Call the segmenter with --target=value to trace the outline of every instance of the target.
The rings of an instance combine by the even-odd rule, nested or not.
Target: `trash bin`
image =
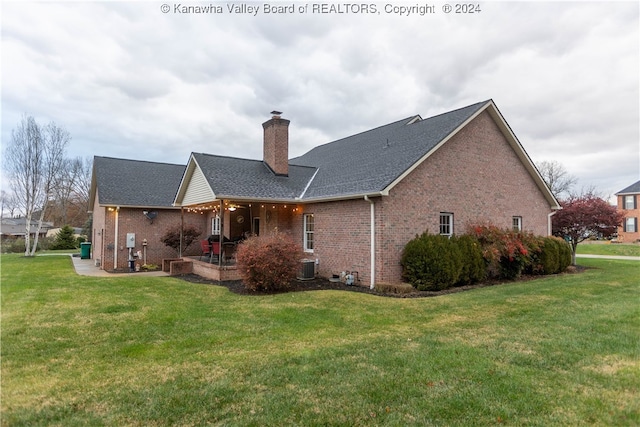
[[[91,247],[91,242],[83,242],[80,244],[81,258],[82,259],[90,259]]]

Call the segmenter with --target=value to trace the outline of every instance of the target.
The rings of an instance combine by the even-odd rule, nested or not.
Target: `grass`
[[[31,259],[10,255],[2,257],[2,401],[1,424],[9,426],[167,426],[171,425],[270,426],[294,425],[307,426],[427,426],[520,425],[543,426],[592,425],[636,425],[640,424],[638,323],[640,315],[638,300],[639,262],[590,259],[579,262],[592,268],[583,273],[544,278],[426,299],[396,299],[339,291],[315,291],[256,297],[234,295],[221,287],[189,283],[173,278],[129,277],[95,278],[75,276],[69,257],[50,256]]]
[[[640,256],[640,244],[616,243],[611,243],[607,242],[597,243],[584,242],[577,245],[577,254],[607,255],[622,256]]]

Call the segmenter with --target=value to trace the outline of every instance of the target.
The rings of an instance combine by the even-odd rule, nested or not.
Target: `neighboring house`
[[[133,258],[137,263],[160,264],[163,258],[175,258],[178,254],[172,249],[165,246],[160,240],[167,230],[182,223],[191,224],[202,230],[204,237],[206,231],[205,221],[203,215],[193,214],[181,215],[181,209],[173,206],[175,195],[185,169],[184,165],[167,164],[96,156],[93,163],[93,171],[90,195],[90,210],[93,214],[92,249],[92,259],[105,270],[126,270],[129,266],[129,260]],[[186,253],[200,253],[194,244]],[[142,257],[135,257],[139,252]]]
[[[248,231],[259,234],[276,230],[291,233],[302,245],[309,259],[315,260],[318,274],[326,277],[345,271],[356,272],[362,284],[372,285],[377,282],[396,282],[401,280],[401,255],[406,242],[425,231],[447,235],[464,233],[467,224],[491,222],[497,226],[526,230],[541,235],[550,235],[550,218],[559,205],[520,143],[491,99],[427,119],[414,116],[317,147],[302,156],[288,159],[289,122],[277,112],[264,124],[263,161],[196,153],[192,153],[176,193],[174,204],[188,212],[199,212],[206,218],[207,234],[221,233],[232,240]]]
[[[55,228],[52,228],[47,231],[46,236],[48,238],[55,238],[61,230],[60,226]],[[75,237],[77,238],[82,237],[83,229],[79,227],[73,227],[74,238]]]
[[[623,242],[633,242],[640,241],[640,233],[638,227],[638,219],[640,216],[640,209],[638,205],[640,194],[640,181],[638,181],[615,194],[617,197],[617,206],[618,210],[624,213],[624,218],[622,226],[618,228],[618,241]]]
[[[21,237],[24,238],[26,234],[26,218],[1,218],[0,233],[3,239],[13,239]],[[42,226],[39,233],[39,237],[45,237],[48,231],[53,228],[53,223],[49,222],[43,222]],[[34,237],[37,231],[38,225],[38,220],[32,220],[29,227],[31,236]]]

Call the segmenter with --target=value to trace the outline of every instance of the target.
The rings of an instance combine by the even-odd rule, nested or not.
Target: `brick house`
[[[413,116],[314,148],[300,157],[288,159],[289,122],[277,112],[264,125],[263,160],[253,160],[199,153],[192,153],[177,189],[173,206],[182,208],[184,212],[201,214],[205,219],[208,234],[221,234],[232,240],[247,232],[259,234],[276,230],[290,232],[302,245],[309,258],[315,261],[318,275],[328,277],[343,271],[356,272],[361,284],[372,285],[377,282],[401,281],[400,257],[406,242],[425,231],[447,235],[464,233],[466,224],[473,222],[490,222],[500,227],[512,227],[543,235],[550,235],[550,218],[559,205],[520,143],[493,102],[489,100],[429,118]]]
[[[638,228],[638,219],[640,216],[640,209],[638,205],[638,200],[640,197],[640,181],[638,181],[615,194],[617,197],[617,209],[625,214],[622,226],[618,228],[618,241],[623,242],[635,242],[640,241],[640,232]]]
[[[185,169],[184,165],[159,163],[95,156],[94,160],[90,196],[90,210],[93,214],[92,237],[92,257],[103,270],[125,270],[129,268],[129,261],[132,257],[138,264],[146,263],[159,265],[164,258],[174,258],[179,255],[159,241],[168,228],[178,226],[182,223],[194,225],[205,233],[206,225],[204,216],[195,214],[186,214],[178,207],[173,206],[174,197]],[[188,247],[184,254],[199,254],[200,250],[196,247]]]

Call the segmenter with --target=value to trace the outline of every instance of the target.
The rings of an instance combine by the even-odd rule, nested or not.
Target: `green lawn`
[[[577,254],[609,255],[622,256],[640,256],[640,244],[609,243],[592,243],[584,242],[577,245]]]
[[[640,425],[639,292],[640,262],[579,259],[580,264],[593,267],[585,272],[485,288],[433,298],[395,299],[341,291],[319,291],[263,296],[238,296],[221,287],[189,283],[173,278],[132,277],[92,278],[76,276],[69,257],[52,256],[27,259],[14,255],[2,256],[2,344],[1,425],[6,426],[172,426],[209,425],[232,426],[422,426],[525,425],[529,426]]]

